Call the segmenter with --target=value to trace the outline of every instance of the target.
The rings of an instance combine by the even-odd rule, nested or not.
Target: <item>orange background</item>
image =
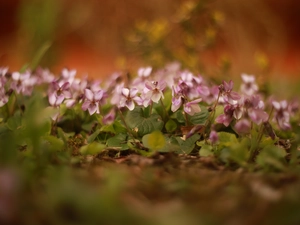
[[[67,14],[70,10],[75,8],[74,18],[87,18],[83,24],[74,24],[75,28],[63,33],[64,26],[60,26],[52,46],[56,47],[55,63],[49,63],[48,67],[55,72],[60,71],[63,67],[76,68],[80,74],[87,73],[93,77],[104,77],[109,75],[120,68],[117,62],[120,55],[124,56],[129,62],[127,66],[131,69],[143,64],[137,61],[135,54],[129,54],[119,43],[122,35],[133,26],[136,20],[150,20],[161,17],[168,18],[183,0],[172,1],[168,0],[163,1],[154,0],[144,1],[126,0],[122,1],[118,0],[102,1],[93,0],[89,1],[78,1],[64,0],[60,10],[60,14]],[[207,65],[216,66],[220,54],[227,53],[233,60],[233,71],[237,73],[246,72],[252,73],[258,71],[253,69],[253,55],[258,51],[262,51],[267,57],[270,62],[271,72],[291,78],[299,78],[300,64],[300,2],[291,0],[264,0],[252,1],[228,0],[224,1],[215,1],[214,6],[225,13],[224,38],[218,43],[216,48],[199,56]],[[26,2],[35,2],[24,0],[0,0],[0,66],[9,66],[11,70],[17,70],[30,60],[27,48],[30,37],[26,37],[26,30],[22,29],[19,15]],[[92,8],[85,9],[85,2],[90,2]],[[265,17],[256,17],[261,14],[265,14]],[[66,21],[59,21],[60,25]],[[78,8],[74,7],[78,2]],[[67,22],[65,27],[70,26]]]

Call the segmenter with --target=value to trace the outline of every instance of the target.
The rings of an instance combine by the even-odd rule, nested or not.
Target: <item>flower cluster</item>
[[[265,97],[259,91],[259,87],[253,75],[242,74],[241,79],[240,92],[234,91],[234,83],[232,80],[223,82],[217,85],[204,79],[200,74],[196,75],[189,71],[185,70],[181,70],[179,64],[171,64],[162,69],[156,70],[150,67],[140,68],[137,72],[137,77],[130,79],[121,73],[116,73],[104,82],[90,80],[86,77],[80,79],[76,77],[76,70],[63,69],[58,77],[54,75],[48,70],[40,68],[34,71],[14,72],[10,73],[7,68],[0,68],[0,107],[4,106],[8,103],[10,96],[14,93],[17,95],[30,96],[36,86],[43,85],[47,86],[47,92],[48,102],[51,107],[58,108],[63,104],[69,109],[78,104],[83,111],[87,111],[91,115],[101,113],[101,106],[110,105],[110,111],[102,119],[112,122],[116,115],[116,109],[127,109],[130,111],[134,110],[136,106],[145,107],[162,104],[162,106],[169,115],[180,110],[185,114],[193,116],[201,112],[201,107],[205,107],[212,110],[214,114],[217,106],[223,107],[223,113],[209,118],[215,118],[215,121],[210,121],[210,124],[222,124],[226,127],[231,126],[236,133],[243,135],[249,133],[254,124],[258,125],[276,122],[281,130],[291,129],[290,118],[298,111],[299,105],[298,101],[294,101],[290,103],[286,100],[278,101],[276,100],[266,101]],[[163,103],[166,93],[171,94],[170,103],[165,106]],[[215,130],[211,128],[210,139],[216,142],[216,134]]]

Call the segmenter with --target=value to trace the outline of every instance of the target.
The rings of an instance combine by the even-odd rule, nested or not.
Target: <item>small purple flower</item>
[[[138,71],[138,76],[144,78],[149,77],[152,71],[152,67],[141,67],[143,68],[139,68]]]
[[[94,92],[89,89],[85,89],[84,94],[84,98],[85,96],[82,106],[82,110],[86,111],[87,109],[90,115],[93,115],[94,113],[98,114],[100,113],[99,104],[103,97],[104,93],[103,89],[102,91],[101,89],[95,92]]]
[[[1,107],[7,103],[9,99],[9,97],[5,92],[5,90],[1,88],[0,91],[0,107]]]
[[[259,95],[252,95],[251,97],[246,99],[245,102],[245,106],[247,109],[247,111],[248,115],[253,122],[259,125],[260,124],[267,121],[269,116],[268,115],[264,110],[264,103]]]
[[[41,84],[44,83],[48,84],[54,81],[55,81],[55,76],[48,70],[50,69],[44,69],[40,67],[38,69],[37,67],[36,74],[35,72],[37,79],[37,84]]]
[[[197,90],[198,85],[202,85],[203,78],[200,76],[194,76],[191,72],[187,71],[183,71],[185,72],[181,72],[179,81],[178,82],[178,86],[180,87],[181,91],[181,93],[189,99],[192,99],[200,97],[199,94],[199,90]],[[205,90],[200,90],[200,92],[205,92]]]
[[[167,84],[163,81],[151,81],[153,82],[146,81],[145,86],[144,93],[146,93],[146,96],[153,101],[153,102],[158,103],[161,98],[163,99],[164,98],[163,91],[165,89],[166,85]]]
[[[205,85],[202,84],[197,86],[197,90],[200,95],[200,96],[204,96],[205,97],[210,95],[210,91],[209,87],[208,87]]]
[[[8,71],[8,67],[0,67],[0,77],[5,77],[5,75],[6,75]]]
[[[288,104],[286,100],[282,100],[284,101],[276,102],[278,101],[273,101],[272,104],[275,110],[275,114],[274,117],[278,124],[281,129],[286,130],[290,129],[291,127],[290,122],[289,124],[290,118],[290,114],[288,111]]]
[[[31,72],[27,71],[23,73],[15,72],[12,73],[12,80],[11,87],[15,92],[19,94],[21,93],[25,95],[31,95],[33,88],[33,87],[36,83],[37,79],[36,78],[31,76]]]
[[[240,90],[241,88],[241,92],[249,96],[253,95],[254,94],[258,91],[258,86],[255,82],[255,77],[253,75],[241,74],[241,75],[243,82],[241,85]]]
[[[114,88],[111,93],[112,97],[111,96],[110,103],[113,105],[118,105],[123,97],[122,94],[122,89],[124,88],[124,84],[122,81],[122,83],[115,85]]]
[[[233,113],[233,117],[238,120],[241,119],[242,115],[243,117],[244,111],[244,99],[242,96],[237,102],[236,104],[232,105],[234,110]]]
[[[233,87],[233,81],[231,80],[227,83],[225,80],[219,87],[219,89],[225,101],[229,103],[230,104],[236,104],[237,100],[238,100],[242,97],[236,92],[232,91]]]
[[[203,101],[207,103],[207,104],[211,104],[215,102],[217,100],[219,93],[219,87],[215,85],[209,88],[209,95],[205,96],[203,96]]]
[[[174,112],[178,110],[181,106],[183,103],[184,97],[181,92],[181,88],[180,90],[179,86],[173,86],[172,89],[172,103],[171,108],[172,112]]]
[[[184,111],[188,114],[192,116],[196,113],[197,113],[201,112],[201,109],[198,103],[202,101],[202,99],[200,98],[198,99],[196,99],[192,101],[184,103]]]
[[[9,97],[5,88],[6,79],[4,77],[0,76],[0,107],[1,107],[7,103],[9,99]]]
[[[246,134],[250,133],[251,128],[251,124],[249,120],[245,119],[240,119],[242,120],[237,121],[234,127],[237,133],[240,134]]]
[[[72,96],[69,89],[70,87],[70,86],[69,82],[64,83],[62,82],[58,83],[57,81],[53,82],[52,82],[49,89],[49,94],[48,99],[51,106],[55,106],[55,107],[59,106],[63,102],[65,98],[71,98]]]
[[[234,110],[234,106],[230,105],[226,105],[224,108],[224,114],[219,115],[215,120],[217,123],[221,123],[225,125],[227,128],[233,119]]]
[[[123,88],[122,91],[122,97],[119,104],[120,107],[124,107],[126,106],[131,112],[134,109],[135,105],[135,101],[137,101],[141,99],[137,96],[138,90],[139,89],[134,88],[130,89],[126,88]]]
[[[211,130],[209,137],[209,141],[210,140],[212,144],[216,144],[219,140],[218,134],[215,130]]]
[[[73,69],[74,70],[70,70],[66,68],[64,68],[61,72],[62,77],[64,81],[69,82],[71,85],[74,80],[77,72],[77,71]]]
[[[116,114],[115,109],[111,109],[109,113],[104,116],[102,122],[104,122],[102,123],[106,125],[108,124],[112,124],[115,120],[115,118]]]

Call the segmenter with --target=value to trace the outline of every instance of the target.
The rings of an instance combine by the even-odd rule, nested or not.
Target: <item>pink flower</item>
[[[115,120],[116,113],[114,109],[111,109],[109,113],[104,116],[102,120],[103,124],[112,124]]]
[[[174,112],[178,110],[181,106],[183,103],[184,97],[181,92],[181,88],[180,90],[179,86],[173,86],[172,89],[172,103],[171,108],[172,112]]]
[[[224,114],[219,115],[215,120],[217,123],[221,123],[225,125],[226,127],[229,126],[229,125],[233,119],[234,110],[234,106],[230,105],[226,105],[224,108]]]
[[[253,75],[241,74],[241,75],[243,82],[241,85],[240,90],[241,88],[241,92],[249,96],[253,95],[254,94],[258,91],[258,86],[255,82],[255,77]]]
[[[138,76],[141,77],[145,78],[150,76],[150,75],[152,71],[152,67],[141,67],[143,68],[139,68],[138,71]]]
[[[246,99],[245,102],[245,106],[247,109],[248,115],[253,122],[259,125],[260,124],[267,121],[269,116],[268,115],[264,110],[264,103],[261,99],[259,95],[252,95],[251,97]]]
[[[121,100],[119,104],[120,107],[124,107],[126,106],[131,112],[134,109],[135,105],[135,101],[137,101],[141,99],[137,96],[138,90],[139,89],[134,88],[130,89],[126,88],[123,88],[122,91],[122,96]]]
[[[163,81],[151,81],[153,82],[146,81],[145,86],[144,92],[145,92],[149,99],[151,99],[153,102],[158,103],[161,98],[164,98],[163,91],[165,89],[166,85],[167,84]]]
[[[102,99],[104,95],[104,91],[102,90],[101,89],[95,92],[94,92],[89,89],[85,89],[84,94],[85,98],[83,103],[82,106],[82,110],[86,111],[87,110],[88,110],[90,115],[93,115],[94,113],[98,114],[100,113],[99,104]]]
[[[61,72],[62,77],[64,81],[69,82],[71,85],[74,80],[77,72],[77,71],[73,69],[74,70],[70,70],[66,68],[64,68]]]
[[[278,124],[281,129],[286,130],[290,129],[291,127],[290,122],[289,124],[290,118],[290,114],[288,111],[288,104],[286,100],[278,102],[277,101],[273,101],[272,104],[275,110],[275,114],[274,117]]]
[[[202,101],[202,99],[200,98],[189,102],[186,102],[184,105],[184,111],[188,114],[192,116],[196,113],[202,112],[201,111],[201,109],[198,103]]]
[[[234,127],[237,133],[242,134],[246,134],[250,133],[251,128],[251,124],[249,120],[245,119],[242,119],[238,121],[237,122]]]
[[[69,82],[63,83],[64,82],[57,83],[59,82],[52,82],[49,89],[49,94],[48,99],[51,106],[59,106],[63,102],[65,98],[71,98],[72,95],[71,94],[69,90],[70,86]]]
[[[23,73],[15,72],[12,73],[12,80],[11,87],[15,92],[19,94],[21,93],[25,95],[31,95],[33,88],[33,87],[36,83],[37,79],[36,78],[31,76],[31,72],[27,71]]]
[[[5,75],[6,75],[8,71],[8,67],[0,67],[0,77],[5,77]]]
[[[210,140],[212,144],[216,144],[219,140],[218,134],[215,130],[211,130],[209,137],[209,141]]]
[[[230,104],[236,104],[237,100],[239,100],[241,98],[239,94],[236,92],[232,91],[233,87],[233,82],[231,79],[228,83],[225,81],[219,86],[219,90],[220,90],[223,97],[226,103],[227,101]]]

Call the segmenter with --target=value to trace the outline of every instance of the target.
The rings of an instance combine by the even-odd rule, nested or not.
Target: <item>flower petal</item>
[[[88,100],[93,101],[94,96],[93,92],[89,89],[85,89],[84,92],[85,96]]]

